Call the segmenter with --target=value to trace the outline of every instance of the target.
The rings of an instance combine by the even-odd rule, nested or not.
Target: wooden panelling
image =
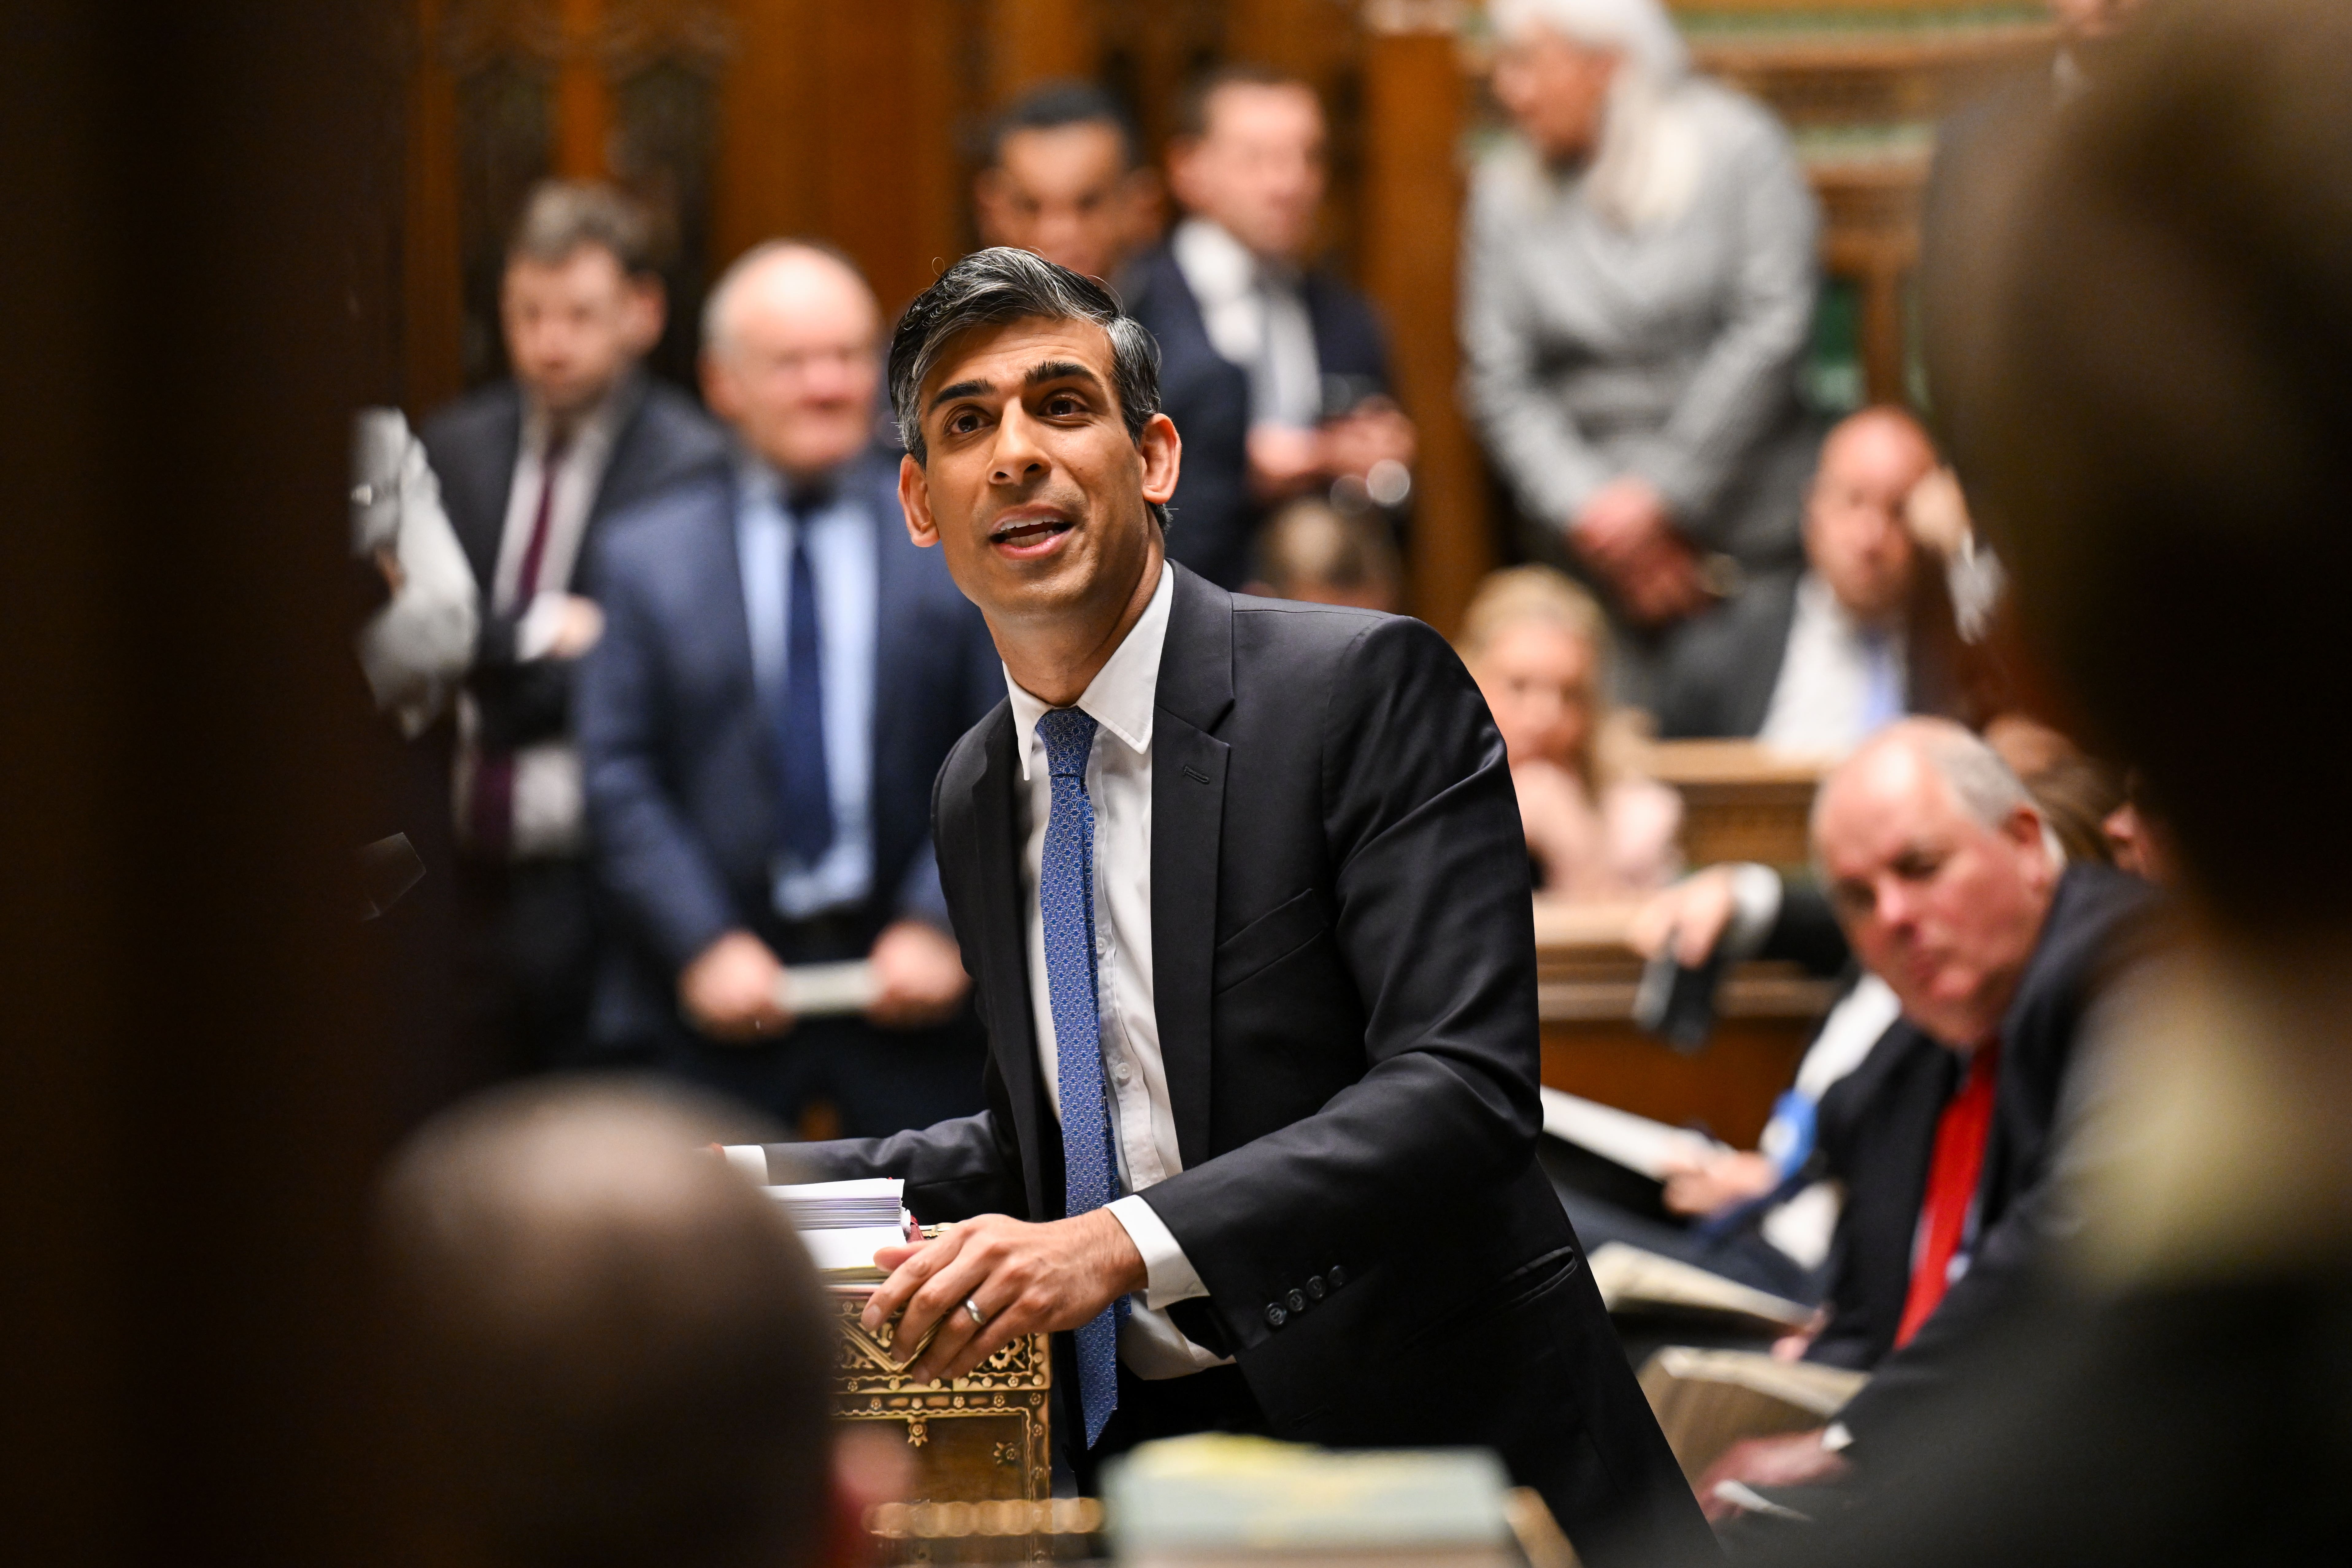
[[[457,185],[455,86],[436,41],[444,15],[443,0],[420,0],[417,32],[412,40],[407,92],[408,134],[404,161],[405,205],[401,237],[402,404],[413,420],[462,390],[461,327],[463,309]]]
[[[1493,560],[1482,459],[1456,402],[1459,360],[1454,323],[1458,219],[1464,187],[1459,155],[1466,84],[1450,32],[1420,29],[1376,32],[1364,40],[1361,281],[1381,308],[1391,336],[1392,368],[1400,400],[1419,427],[1421,445],[1410,555],[1412,610],[1449,633]]]
[[[604,20],[604,0],[559,0],[562,48],[556,77],[554,170],[559,176],[571,179],[599,179],[608,175],[608,151],[612,122],[612,98],[598,47]]]
[[[987,0],[987,95],[991,106],[1001,105],[1041,82],[1060,79],[1094,79],[1101,68],[1103,7],[1094,0]]]

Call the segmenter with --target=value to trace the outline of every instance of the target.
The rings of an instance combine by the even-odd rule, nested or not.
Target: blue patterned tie
[[[1118,1195],[1101,1053],[1093,894],[1095,819],[1084,776],[1097,725],[1094,718],[1076,709],[1048,710],[1038,721],[1037,732],[1046,750],[1052,791],[1039,889],[1045,952],[1057,1056],[1057,1079],[1066,1173],[1066,1214],[1071,1218],[1103,1206]],[[1129,1303],[1123,1297],[1076,1331],[1076,1365],[1087,1448],[1093,1447],[1117,1405],[1117,1329]]]
[[[821,631],[816,591],[808,546],[809,525],[824,503],[818,499],[793,505],[793,546],[787,557],[787,651],[782,699],[775,716],[781,788],[777,805],[780,841],[803,868],[815,867],[835,837],[824,725]]]

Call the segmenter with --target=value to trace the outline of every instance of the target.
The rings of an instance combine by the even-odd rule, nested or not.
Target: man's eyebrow
[[[945,386],[936,393],[929,401],[930,409],[936,410],[942,404],[960,397],[984,395],[992,389],[992,384],[983,379],[968,379]]]
[[[1090,368],[1077,362],[1064,360],[1042,362],[1029,368],[1024,376],[1024,385],[1034,386],[1048,382],[1066,379],[1082,379],[1098,387],[1100,380]]]

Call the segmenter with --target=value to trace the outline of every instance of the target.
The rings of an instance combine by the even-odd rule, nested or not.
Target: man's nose
[[[991,483],[1002,485],[1021,484],[1034,478],[1049,465],[1038,438],[1037,427],[1016,404],[999,422],[992,453]]]

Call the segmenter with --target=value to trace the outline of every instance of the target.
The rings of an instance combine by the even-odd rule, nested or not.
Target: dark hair
[[[2231,5],[2153,7],[2104,57],[2097,88],[2063,113],[2022,178],[1975,307],[1983,351],[1955,364],[1969,439],[1959,455],[1988,530],[2011,566],[2022,627],[2084,717],[2097,746],[2142,770],[2150,803],[2172,828],[2187,880],[2211,913],[2248,933],[2347,922],[2352,817],[2325,805],[2325,781],[2338,776],[2339,718],[2352,708],[2352,651],[2344,636],[2344,586],[2352,577],[2352,12],[2336,0],[2239,0]]]
[[[597,182],[550,180],[536,184],[528,195],[508,242],[507,261],[528,260],[550,266],[562,263],[583,247],[598,247],[611,254],[627,277],[641,278],[658,270],[656,224],[642,205],[614,187]]]
[[[1101,124],[1112,129],[1118,140],[1123,169],[1132,170],[1140,163],[1140,145],[1130,118],[1110,94],[1094,84],[1075,80],[1059,80],[1040,85],[1010,104],[991,123],[984,159],[989,167],[1001,167],[1005,141],[1015,132],[1056,130],[1070,126]]]
[[[1178,139],[1198,139],[1208,134],[1211,103],[1217,94],[1229,87],[1244,86],[1298,89],[1313,94],[1313,86],[1300,78],[1255,62],[1234,62],[1216,66],[1192,79],[1179,100],[1173,131]]]
[[[1149,330],[1122,311],[1115,297],[1099,283],[1027,251],[1007,247],[976,251],[953,264],[908,306],[891,339],[887,381],[901,441],[919,466],[928,458],[919,404],[920,388],[951,340],[968,330],[1031,319],[1088,321],[1103,329],[1112,344],[1113,390],[1130,439],[1139,441],[1146,426],[1160,410],[1160,348]],[[1147,507],[1163,530],[1170,521],[1164,504],[1150,501]]]

